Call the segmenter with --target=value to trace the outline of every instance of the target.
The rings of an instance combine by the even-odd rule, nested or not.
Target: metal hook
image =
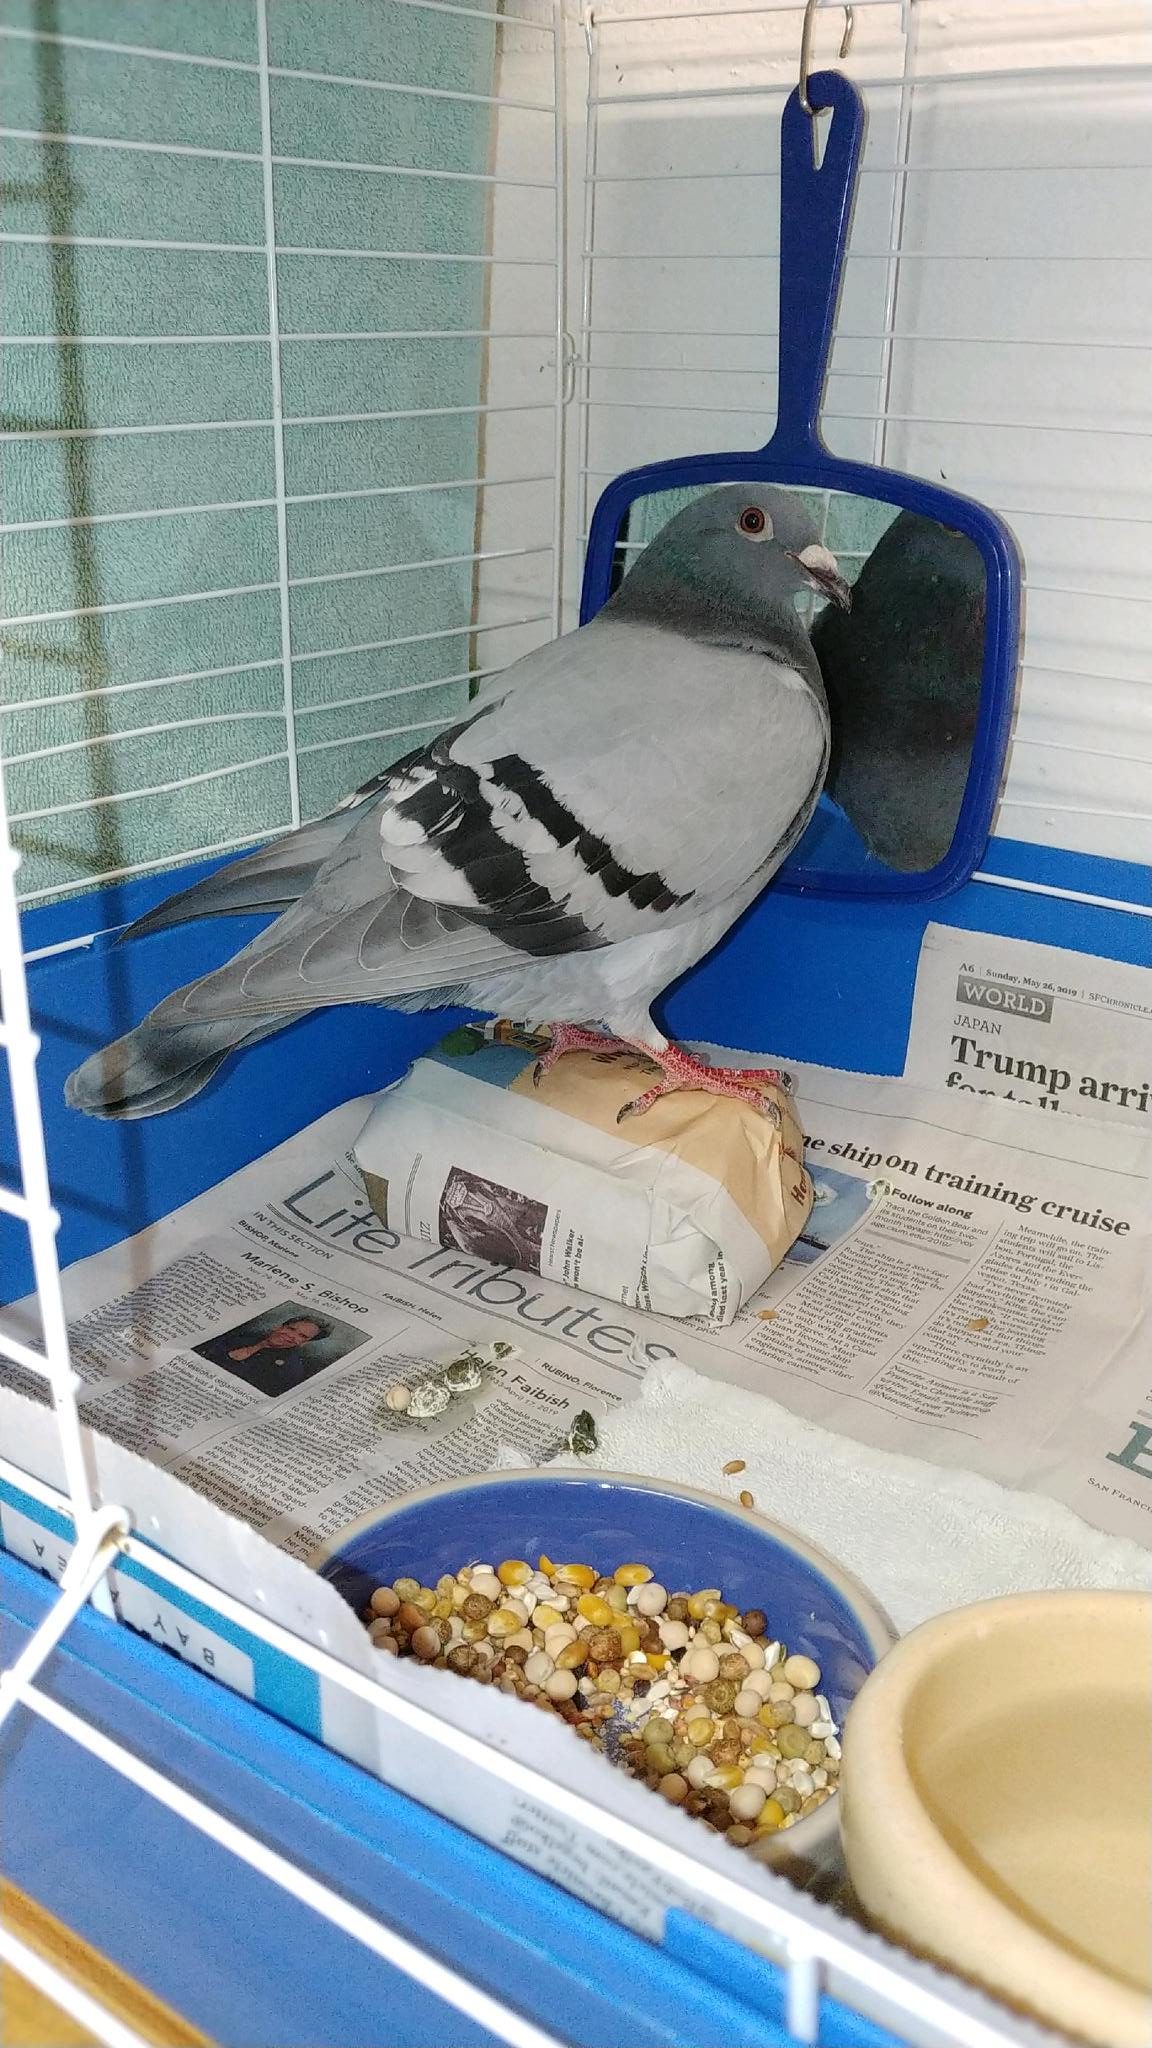
[[[815,18],[820,0],[806,0],[802,31],[799,70],[799,102],[802,109],[809,118],[815,118],[817,111],[811,104],[808,95],[808,82],[811,65],[811,51]],[[845,24],[839,51],[839,58],[842,62],[849,54],[854,30],[854,7],[847,3],[844,7]]]

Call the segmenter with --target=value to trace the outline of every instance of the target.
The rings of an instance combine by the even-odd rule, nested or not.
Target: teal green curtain
[[[0,426],[12,437],[0,447],[0,733],[25,890],[33,899],[287,825],[290,817],[256,0],[0,0],[0,127],[0,206]],[[472,488],[396,490],[475,477],[480,460],[479,414],[441,410],[480,404],[487,301],[485,182],[489,159],[492,107],[481,97],[451,100],[381,86],[492,94],[494,22],[376,0],[267,0],[292,676],[302,815],[318,813],[465,705],[473,565],[391,570],[475,551],[476,495]],[[350,420],[347,416],[432,409],[434,417]],[[448,329],[447,339],[373,337]],[[376,251],[474,260],[408,261]]]

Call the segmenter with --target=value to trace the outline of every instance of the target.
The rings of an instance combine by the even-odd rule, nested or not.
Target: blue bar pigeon
[[[795,600],[809,586],[846,605],[850,592],[802,506],[792,495],[757,484],[723,486],[693,501],[660,531],[594,621],[514,663],[474,713],[372,779],[336,810],[175,896],[129,929],[139,935],[201,916],[268,910],[281,914],[226,965],[167,997],[135,1030],[85,1061],[67,1081],[68,1103],[93,1115],[124,1119],[159,1114],[195,1096],[229,1054],[321,1006],[365,1002],[412,1010],[458,1004],[551,1029],[549,1062],[574,1046],[617,1039],[646,1052],[660,1072],[633,1110],[675,1087],[703,1087],[763,1105],[762,1077],[703,1067],[666,1041],[649,1009],[666,986],[706,954],[769,881],[805,828],[826,778],[830,726],[819,669]]]

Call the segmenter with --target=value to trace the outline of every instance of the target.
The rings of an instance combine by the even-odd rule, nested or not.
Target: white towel
[[[804,1421],[765,1397],[710,1380],[673,1360],[650,1367],[637,1400],[598,1419],[599,1447],[591,1457],[577,1459],[566,1453],[553,1463],[680,1481],[734,1502],[742,1489],[751,1493],[759,1511],[817,1543],[855,1574],[879,1601],[901,1633],[942,1611],[1005,1593],[1058,1588],[1152,1589],[1152,1551],[1093,1529],[1066,1507],[1036,1495],[1010,1491],[978,1475],[872,1449]],[[723,1476],[723,1465],[738,1457],[746,1462],[739,1475]]]

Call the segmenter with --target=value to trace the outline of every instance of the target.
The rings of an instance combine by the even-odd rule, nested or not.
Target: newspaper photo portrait
[[[367,1333],[347,1323],[321,1315],[312,1308],[295,1301],[288,1301],[191,1346],[196,1355],[226,1370],[261,1393],[274,1398],[300,1386],[368,1341]]]

